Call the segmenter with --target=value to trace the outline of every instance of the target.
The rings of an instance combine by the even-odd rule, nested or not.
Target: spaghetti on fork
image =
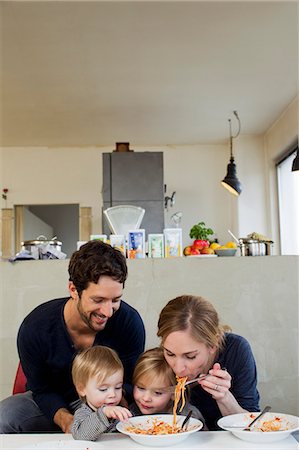
[[[185,396],[186,387],[185,386],[187,379],[187,377],[180,377],[176,376],[177,383],[175,389],[175,396],[173,410],[173,425],[171,426],[175,427],[177,424],[177,411],[180,400],[182,400],[182,404],[179,410],[180,413],[183,409],[186,401]]]

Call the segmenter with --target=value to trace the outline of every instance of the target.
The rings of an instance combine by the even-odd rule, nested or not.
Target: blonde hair
[[[167,383],[171,386],[176,384],[176,380],[175,375],[173,371],[168,364],[164,358],[163,349],[157,347],[146,351],[140,356],[136,364],[133,375],[133,384],[136,385],[143,378],[149,378],[158,379],[163,377]]]
[[[184,295],[169,301],[161,311],[158,323],[158,330],[157,335],[161,338],[163,343],[169,334],[173,332],[188,330],[193,338],[199,342],[206,344],[209,347],[216,347],[219,351],[223,346],[225,331],[230,331],[229,327],[220,325],[217,311],[211,303],[202,297],[190,295]]]
[[[108,347],[98,345],[84,350],[75,356],[72,366],[72,376],[73,382],[77,390],[80,385],[85,387],[89,379],[96,376],[98,383],[102,383],[107,377],[109,377],[118,371],[124,371],[122,362],[115,351]]]

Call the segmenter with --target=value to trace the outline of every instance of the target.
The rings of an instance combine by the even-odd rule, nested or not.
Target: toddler
[[[117,421],[126,419],[132,416],[131,412],[118,404],[121,402],[122,396],[123,376],[124,372],[123,365],[115,351],[105,346],[94,346],[83,351],[76,356],[73,362],[72,371],[73,382],[82,401],[82,406],[76,410],[71,431],[74,439],[95,441],[102,433],[110,433],[114,431]]]
[[[176,378],[174,372],[167,363],[165,359],[161,348],[154,348],[144,352],[139,358],[135,367],[133,375],[133,389],[134,403],[129,407],[134,416],[140,415],[161,414],[173,414],[174,393],[166,389],[172,386],[176,385]],[[197,408],[189,403],[187,398],[185,405],[181,412],[176,412],[181,415],[187,415],[191,409],[193,417],[200,420],[204,423],[203,416]]]

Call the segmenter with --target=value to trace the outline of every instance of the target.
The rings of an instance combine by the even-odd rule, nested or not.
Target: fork
[[[246,426],[240,426],[234,425],[226,427],[227,429],[232,428],[237,429],[237,428],[241,430],[242,431],[251,431],[252,428],[251,428],[253,424],[257,422],[264,414],[271,410],[271,406],[266,406],[258,416]]]
[[[188,423],[192,415],[192,411],[190,410],[184,420],[181,426],[181,430],[186,431],[187,431],[187,429]]]
[[[249,431],[251,430],[251,426],[259,420],[263,415],[269,411],[270,411],[271,407],[272,406],[266,406],[258,416],[251,422],[250,423],[244,430],[245,431]]]
[[[210,374],[202,374],[197,377],[197,378],[190,380],[185,383],[185,387],[197,384],[198,381],[206,378]],[[170,392],[175,392],[176,386],[177,385],[174,385],[167,388],[164,388],[163,391]]]

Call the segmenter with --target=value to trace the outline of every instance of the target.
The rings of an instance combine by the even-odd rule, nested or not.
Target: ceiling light
[[[292,171],[298,171],[299,169],[299,149],[297,146],[297,150],[296,155],[293,161],[292,166]]]
[[[240,134],[241,126],[240,119],[239,119],[237,111],[233,111],[234,114],[238,121],[239,128],[237,133],[233,137],[232,132],[231,123],[231,119],[228,119],[229,123],[230,137],[230,161],[227,167],[227,173],[225,177],[221,182],[222,186],[226,188],[229,192],[237,196],[242,192],[242,189],[240,181],[238,179],[236,171],[236,165],[234,161],[233,150],[233,138],[236,138]]]

